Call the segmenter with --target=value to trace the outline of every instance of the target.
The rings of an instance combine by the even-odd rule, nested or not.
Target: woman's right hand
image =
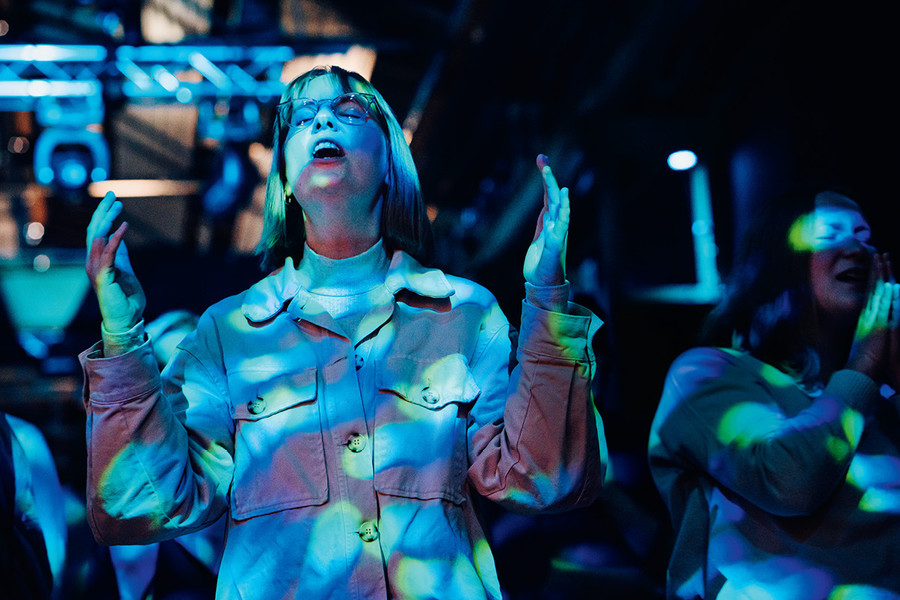
[[[127,229],[127,223],[123,222],[113,234],[109,235],[112,224],[122,211],[122,203],[116,200],[115,195],[110,191],[103,198],[94,212],[87,229],[87,251],[86,270],[97,297],[105,329],[109,332],[118,333],[128,331],[141,321],[146,303],[146,298],[142,288],[132,269],[125,244],[122,239]]]
[[[888,368],[890,364],[891,339],[896,333],[897,325],[898,297],[898,284],[894,282],[889,260],[886,254],[874,254],[872,261],[871,284],[866,305],[860,313],[849,357],[847,363],[847,368],[859,371],[879,383],[891,378]]]

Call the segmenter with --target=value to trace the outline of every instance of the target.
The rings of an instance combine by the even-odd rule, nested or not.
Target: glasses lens
[[[318,107],[316,102],[309,99],[301,98],[281,105],[281,114],[282,122],[290,127],[302,128],[309,125],[315,116],[317,112]]]
[[[322,104],[329,105],[334,115],[341,121],[348,124],[357,125],[364,124],[369,113],[370,98],[363,94],[352,93],[342,95],[330,100],[315,100],[307,98],[299,98],[278,105],[278,113],[282,123],[291,128],[304,128],[310,125],[316,116]]]
[[[332,103],[332,109],[335,115],[341,120],[349,124],[360,124],[364,122],[368,113],[368,103],[365,98],[356,94],[347,94],[335,98]]]

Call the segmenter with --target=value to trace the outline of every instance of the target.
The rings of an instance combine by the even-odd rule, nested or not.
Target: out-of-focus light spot
[[[689,150],[682,150],[671,153],[666,160],[668,165],[672,170],[681,171],[691,169],[697,164],[697,157],[695,153]]]
[[[0,19],[0,37],[4,36],[8,33],[9,29],[9,25],[7,21]]]
[[[33,263],[33,267],[36,271],[41,272],[46,272],[51,267],[51,262],[49,256],[44,254],[40,254],[34,258]]]
[[[16,154],[21,154],[27,152],[30,147],[30,144],[27,138],[22,136],[14,136],[9,139],[8,146],[8,152]]]
[[[31,245],[36,245],[41,241],[44,235],[45,231],[43,224],[36,222],[31,222],[26,225],[25,232],[26,241]]]
[[[185,88],[180,88],[176,91],[175,96],[176,100],[181,103],[186,104],[190,103],[192,98],[192,93],[189,89]]]
[[[358,73],[367,79],[371,79],[377,56],[376,49],[367,46],[352,45],[343,53],[299,55],[285,62],[282,68],[281,81],[287,83],[314,67],[318,65],[335,65]]]
[[[438,206],[432,205],[427,205],[426,210],[427,216],[430,222],[434,222],[439,212]]]
[[[101,167],[97,167],[91,170],[91,180],[96,182],[97,181],[101,181],[105,180],[108,176],[107,170]]]
[[[152,71],[154,79],[161,84],[163,88],[170,92],[175,92],[179,86],[179,81],[174,75],[161,66],[157,65]]]
[[[66,187],[73,188],[77,188],[87,183],[88,177],[88,170],[83,162],[76,160],[65,160],[59,167],[59,179],[61,184]]]
[[[169,180],[106,180],[107,175],[104,169],[104,178],[96,179],[88,187],[88,195],[97,198],[102,198],[108,191],[112,191],[118,198],[145,197],[162,197],[187,196],[198,193],[201,188],[201,182],[192,180],[179,181]]]
[[[35,80],[28,83],[28,95],[32,97],[42,97],[48,95],[50,92],[51,86],[49,82],[42,80]]]
[[[38,182],[45,185],[50,184],[53,180],[54,176],[54,172],[52,168],[48,166],[44,166],[37,171],[36,177]]]
[[[112,12],[107,12],[98,17],[98,19],[100,26],[104,32],[113,37],[120,37],[123,33],[124,28],[118,15]]]

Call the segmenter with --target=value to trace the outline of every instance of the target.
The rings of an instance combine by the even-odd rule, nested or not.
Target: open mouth
[[[323,160],[339,158],[344,156],[343,150],[333,142],[324,140],[316,144],[313,149],[313,159]]]
[[[854,267],[837,274],[836,279],[839,281],[853,283],[868,283],[868,270],[862,267]]]

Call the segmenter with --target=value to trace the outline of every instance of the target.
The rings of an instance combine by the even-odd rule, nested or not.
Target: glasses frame
[[[342,123],[354,126],[361,126],[370,118],[377,117],[384,120],[375,95],[361,92],[348,92],[329,99],[316,100],[311,98],[305,97],[294,98],[276,105],[276,112],[280,125],[290,130],[301,130],[311,126],[312,120],[304,125],[292,124],[289,117],[297,104],[303,102],[307,105],[315,104],[315,116],[319,113],[323,105],[327,106],[332,114]],[[335,105],[348,98],[355,99],[362,99],[361,105],[366,112],[365,119],[360,122],[353,121],[335,111]]]

